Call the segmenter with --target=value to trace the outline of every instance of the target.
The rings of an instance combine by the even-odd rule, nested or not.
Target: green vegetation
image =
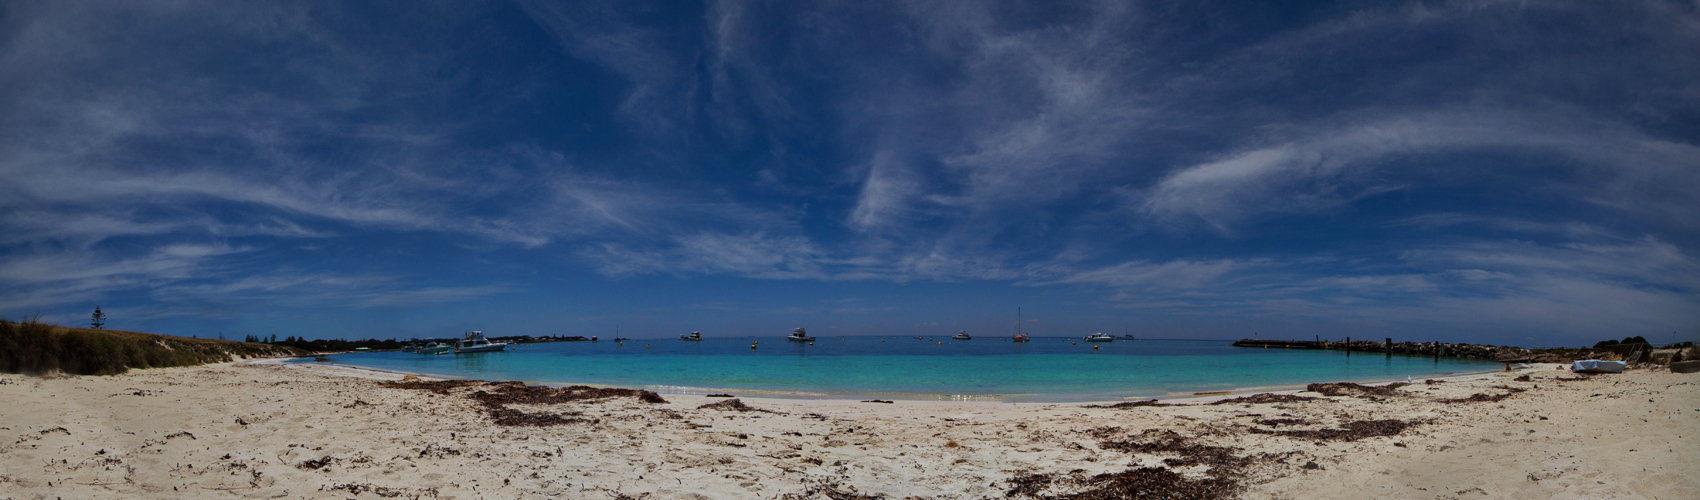
[[[123,373],[131,369],[189,366],[230,361],[237,357],[270,357],[305,355],[309,353],[291,347],[208,339],[189,338],[127,331],[63,327],[34,321],[16,322],[0,320],[0,372],[36,374],[65,373],[84,375],[110,375]]]
[[[1635,336],[1626,338],[1621,341],[1615,340],[1606,340],[1596,343],[1594,347],[1601,348],[1618,345],[1639,344],[1648,344],[1649,342],[1644,338],[1640,336]]]

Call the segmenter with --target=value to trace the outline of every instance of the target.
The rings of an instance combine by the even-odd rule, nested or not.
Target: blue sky
[[[1696,339],[1700,328],[1700,8],[1692,2],[1076,2],[403,2],[8,2],[0,6],[0,258],[0,315],[82,325],[98,303],[116,328],[198,336],[427,337],[478,329],[494,334],[667,336],[698,329],[709,335],[780,335],[801,324],[820,334],[1005,334],[1021,306],[1028,331],[1044,336],[1127,330],[1144,337],[1386,337],[1525,345],[1574,345],[1606,338]]]

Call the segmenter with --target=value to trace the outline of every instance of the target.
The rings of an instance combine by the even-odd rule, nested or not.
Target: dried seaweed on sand
[[[698,407],[698,409],[706,409],[724,411],[752,412],[779,413],[773,411],[752,407],[745,404],[739,399],[734,398],[714,403],[705,404]]]
[[[1139,407],[1155,407],[1178,406],[1191,406],[1187,404],[1167,403],[1161,403],[1154,399],[1149,400],[1124,402],[1106,405],[1084,405],[1085,408],[1104,408],[1119,409]]]
[[[1344,382],[1342,383],[1315,383],[1307,385],[1306,390],[1310,392],[1316,392],[1328,396],[1349,396],[1373,399],[1374,396],[1380,396],[1387,397],[1404,395],[1397,390],[1409,384],[1396,382],[1380,386],[1367,386],[1354,383]]]
[[[1247,404],[1288,403],[1299,402],[1316,401],[1333,402],[1333,400],[1325,398],[1284,394],[1262,393],[1249,396],[1219,400],[1208,405]]]
[[[1266,430],[1254,428],[1248,429],[1251,433],[1277,435],[1308,440],[1355,441],[1366,438],[1398,435],[1410,428],[1427,422],[1418,420],[1407,421],[1392,419],[1370,420],[1348,422],[1336,429],[1298,430]]]
[[[416,390],[425,390],[444,395],[450,394],[451,389],[475,386],[487,387],[491,390],[478,390],[464,396],[483,406],[495,424],[501,426],[531,426],[536,427],[600,422],[594,419],[572,418],[571,414],[559,414],[543,412],[531,413],[509,408],[510,404],[542,405],[600,401],[613,398],[630,397],[646,403],[665,404],[666,400],[653,391],[618,388],[599,388],[581,385],[558,388],[543,386],[527,386],[521,382],[503,382],[497,383],[465,380],[428,381],[380,382],[381,387]]]

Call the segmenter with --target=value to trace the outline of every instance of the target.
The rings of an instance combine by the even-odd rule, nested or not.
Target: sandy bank
[[[148,370],[108,377],[39,378],[0,374],[0,498],[523,498],[550,496],[565,498],[845,498],[849,495],[938,498],[1026,498],[1139,485],[1254,498],[1469,498],[1475,497],[1680,498],[1700,489],[1700,376],[1643,370],[1584,378],[1545,365],[1515,373],[1495,373],[1331,397],[1305,392],[1285,401],[1183,406],[1088,408],[1078,404],[905,401],[888,404],[841,400],[739,398],[756,412],[698,408],[724,399],[666,394],[664,405],[627,397],[539,405],[514,397],[494,407],[468,395],[500,395],[512,386],[470,386],[434,391],[383,387],[403,375],[328,366],[251,363]],[[510,415],[543,416],[565,423],[546,427],[500,427],[491,423],[496,407]]]

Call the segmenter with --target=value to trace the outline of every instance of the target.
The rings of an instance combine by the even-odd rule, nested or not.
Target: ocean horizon
[[[1225,340],[1142,339],[1088,344],[1076,337],[1034,337],[1031,342],[1016,343],[1003,336],[951,341],[948,337],[823,337],[810,344],[774,337],[710,337],[698,342],[671,339],[517,344],[502,352],[432,355],[397,352],[357,352],[329,355],[330,361],[352,366],[441,377],[562,385],[583,384],[641,388],[668,394],[730,393],[748,396],[804,398],[864,398],[1025,402],[1079,402],[1181,397],[1203,392],[1292,387],[1317,382],[1401,380],[1491,371],[1501,364],[1482,360],[1338,351],[1243,348],[1228,346]]]

